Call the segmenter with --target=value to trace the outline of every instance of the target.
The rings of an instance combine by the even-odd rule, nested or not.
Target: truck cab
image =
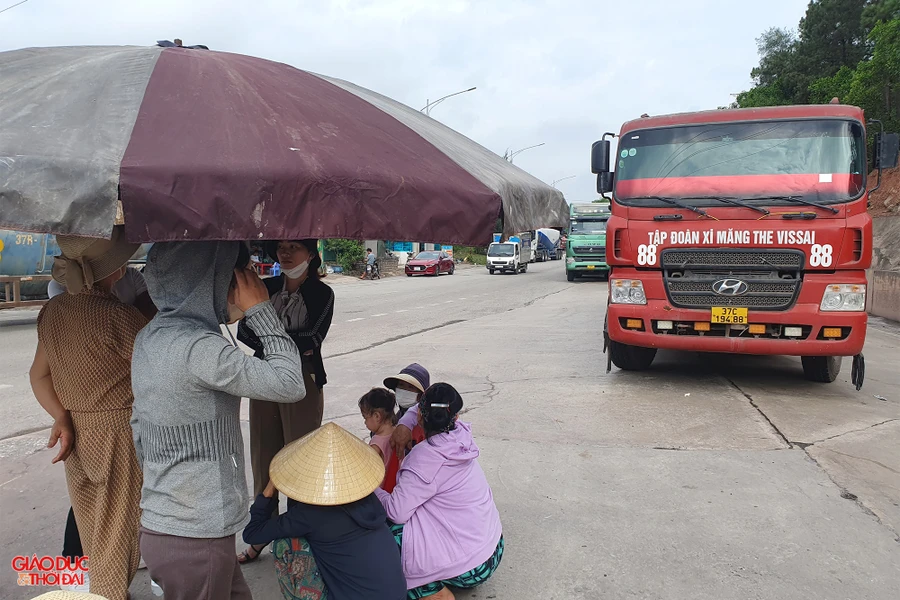
[[[571,204],[570,209],[570,224],[565,248],[566,256],[566,270],[567,280],[571,282],[584,274],[608,275],[609,269],[606,259],[606,231],[607,223],[611,215],[610,204],[607,199],[600,202],[585,204]]]
[[[606,136],[592,148],[592,170],[598,174],[598,192],[613,194],[605,259],[612,266],[605,333],[612,363],[625,370],[648,369],[658,349],[745,354],[799,356],[807,380],[832,383],[840,371],[842,357],[851,356],[862,365],[861,351],[866,337],[866,271],[872,260],[872,221],[867,211],[868,195],[878,188],[866,186],[869,167],[884,169],[897,163],[897,137],[877,134],[873,162],[867,165],[867,125],[861,108],[832,104],[696,112],[636,119],[622,125],[614,157]],[[610,157],[615,159],[615,171],[610,171]]]

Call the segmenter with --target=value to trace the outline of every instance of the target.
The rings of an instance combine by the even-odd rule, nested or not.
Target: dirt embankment
[[[900,168],[886,169],[883,174],[881,187],[873,194],[869,197],[869,212],[873,217],[896,216],[900,216]],[[876,184],[878,175],[877,171],[873,171],[868,178],[869,189],[873,188]]]

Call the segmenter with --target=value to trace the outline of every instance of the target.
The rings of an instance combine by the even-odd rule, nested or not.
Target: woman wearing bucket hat
[[[402,457],[415,444],[424,440],[424,432],[418,422],[418,401],[430,384],[430,374],[424,367],[417,363],[412,363],[400,371],[398,375],[386,378],[383,383],[385,387],[394,391],[400,411],[400,416],[391,438],[391,446],[397,456]]]
[[[425,432],[426,442],[417,444],[402,463],[394,490],[390,494],[380,489],[374,490],[393,524],[391,528],[400,549],[410,600],[428,597],[444,600],[452,600],[455,596],[445,587],[474,588],[492,576],[502,559],[504,544],[500,519],[489,484],[477,460],[479,450],[472,437],[470,426],[457,420],[464,403],[458,392],[447,383],[436,383],[427,389],[419,401],[419,420]]]
[[[141,472],[136,457],[130,424],[132,410],[131,363],[134,338],[147,321],[136,308],[122,303],[112,293],[112,287],[123,275],[128,261],[139,245],[126,243],[121,226],[115,228],[110,240],[61,235],[56,237],[62,254],[54,259],[53,278],[65,286],[67,292],[50,300],[38,315],[38,346],[29,377],[37,400],[54,419],[49,446],[61,445],[54,463],[64,459],[69,493],[81,535],[84,552],[91,560],[91,590],[113,600],[124,600],[139,563],[138,532],[140,512]]]
[[[269,465],[275,455],[287,444],[301,438],[321,425],[324,407],[323,388],[327,381],[322,357],[321,348],[331,324],[334,306],[334,294],[331,288],[319,279],[319,269],[322,264],[316,239],[267,241],[266,254],[277,257],[281,267],[282,275],[264,280],[273,305],[287,332],[301,353],[301,367],[306,388],[306,398],[296,404],[280,404],[251,398],[249,408],[251,464],[255,494],[262,493],[269,481]],[[262,348],[254,332],[243,319],[238,327],[238,339],[253,349],[258,357],[262,357]],[[258,558],[263,547],[248,547],[237,559],[243,564],[251,562]]]
[[[326,597],[330,600],[400,600],[406,597],[406,585],[397,547],[386,523],[386,514],[373,492],[382,482],[385,472],[383,461],[369,446],[334,423],[329,423],[304,437],[288,445],[275,456],[270,467],[270,481],[251,507],[251,519],[244,531],[244,541],[250,544],[266,544],[273,541],[277,573],[284,598],[290,600]],[[287,512],[275,519],[269,518],[278,503],[277,490],[294,500]]]

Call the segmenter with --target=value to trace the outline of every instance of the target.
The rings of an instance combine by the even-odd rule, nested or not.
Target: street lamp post
[[[524,151],[539,147],[546,144],[542,142],[542,143],[527,147],[511,152],[508,149],[504,156],[509,162],[513,163],[513,158]]]
[[[558,179],[554,180],[551,184],[552,187],[556,187],[556,183],[563,181],[577,177],[577,175],[570,175],[572,176],[568,176]]]
[[[471,88],[453,93],[445,96],[438,99],[433,102],[427,101],[426,106],[421,109],[420,112],[424,112],[426,115],[430,115],[430,110],[435,106],[448,98],[476,90],[476,87],[471,87]]]

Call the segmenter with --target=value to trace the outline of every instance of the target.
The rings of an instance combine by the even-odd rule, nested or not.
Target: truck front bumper
[[[582,261],[570,262],[566,261],[566,271],[588,274],[592,273],[601,274],[607,273],[610,271],[610,267],[603,261]]]
[[[766,355],[820,356],[852,356],[860,353],[864,345],[868,315],[864,312],[822,312],[817,304],[797,303],[790,310],[781,312],[748,310],[748,324],[766,325],[766,333],[753,335],[749,332],[749,328],[731,325],[711,324],[711,310],[673,308],[667,300],[648,299],[647,305],[609,304],[607,312],[609,337],[614,341],[641,347],[695,351]],[[825,328],[840,328],[840,337],[832,339],[825,338]],[[801,337],[786,337],[783,329],[787,327],[800,328]],[[672,329],[659,329],[660,321],[672,323]],[[709,326],[709,331],[696,330],[694,323],[703,323],[701,330]],[[639,327],[634,319],[642,321]]]

